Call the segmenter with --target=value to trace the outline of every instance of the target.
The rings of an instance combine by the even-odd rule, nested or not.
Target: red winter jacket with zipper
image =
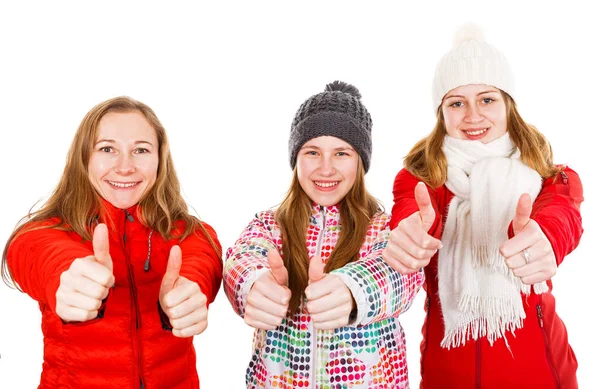
[[[578,387],[576,377],[577,361],[568,341],[565,325],[555,312],[555,299],[551,293],[552,283],[548,281],[550,291],[541,295],[522,296],[526,315],[523,328],[515,330],[515,337],[507,333],[510,351],[501,339],[490,345],[486,339],[470,340],[466,345],[448,350],[440,346],[444,333],[444,325],[438,293],[438,258],[437,253],[425,269],[426,279],[424,284],[427,294],[425,305],[426,317],[422,330],[423,338],[421,345],[421,389],[444,388],[483,388],[488,389],[549,388],[572,389]],[[576,248],[583,232],[579,207],[583,197],[581,181],[573,170],[566,168],[556,179],[548,178],[543,183],[541,191],[534,203],[531,217],[539,224],[552,246],[558,265],[562,262],[565,256]],[[397,175],[393,187],[394,201],[390,228],[395,228],[399,222],[419,210],[414,198],[414,189],[419,180],[403,168]],[[428,188],[432,204],[436,212],[436,219],[429,233],[436,238],[441,237],[449,203],[454,195],[445,185],[436,189]],[[512,237],[512,226],[507,237]]]
[[[102,220],[109,227],[109,245],[114,269],[115,283],[103,305],[97,318],[84,323],[64,323],[55,312],[57,291],[61,273],[68,269],[74,259],[93,255],[92,241],[84,241],[77,233],[45,228],[26,232],[14,239],[8,249],[7,262],[13,277],[22,289],[39,303],[42,314],[42,329],[44,336],[44,360],[40,389],[96,389],[140,389],[190,389],[199,387],[193,338],[178,338],[172,335],[168,318],[160,308],[158,298],[161,281],[165,272],[170,250],[173,245],[179,244],[182,251],[182,264],[180,275],[198,283],[209,303],[213,301],[219,289],[222,276],[222,261],[200,229],[181,242],[177,239],[165,241],[159,233],[141,224],[137,215],[137,205],[124,211],[104,202],[108,220]],[[219,245],[216,234],[210,226],[204,224],[215,243]],[[59,219],[48,219],[41,225],[56,225]],[[175,234],[181,232],[185,224],[176,222]]]

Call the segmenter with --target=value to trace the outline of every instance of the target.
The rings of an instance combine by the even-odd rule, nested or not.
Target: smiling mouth
[[[341,182],[339,181],[331,182],[327,182],[313,181],[316,186],[323,188],[331,188],[336,186]]]
[[[139,184],[141,182],[119,182],[107,180],[106,182],[113,187],[123,189],[123,188],[128,189],[126,188],[131,188]]]
[[[469,136],[476,136],[481,135],[488,131],[490,129],[488,128],[484,128],[482,129],[464,130],[462,131],[464,132]]]

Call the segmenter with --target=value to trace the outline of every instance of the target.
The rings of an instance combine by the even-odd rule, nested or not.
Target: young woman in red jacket
[[[577,361],[568,341],[565,326],[556,313],[551,278],[566,255],[576,248],[582,233],[579,205],[583,201],[581,181],[572,169],[554,164],[550,145],[537,129],[525,123],[516,109],[513,76],[504,55],[483,40],[481,32],[474,26],[465,26],[457,35],[454,48],[439,61],[434,80],[434,105],[438,120],[431,134],[416,144],[405,159],[404,167],[395,178],[391,228],[395,228],[383,256],[387,262],[404,275],[425,268],[426,312],[421,349],[421,388],[577,388]]]
[[[2,273],[5,281],[15,285],[40,303],[44,340],[44,360],[40,388],[141,388],[152,389],[199,388],[192,335],[202,334],[207,325],[207,309],[218,291],[222,272],[221,249],[214,230],[188,213],[187,206],[180,193],[165,131],[154,112],[144,104],[127,97],[118,97],[99,104],[88,113],[80,124],[70,149],[64,173],[51,197],[39,210],[28,215],[9,238],[3,254]]]

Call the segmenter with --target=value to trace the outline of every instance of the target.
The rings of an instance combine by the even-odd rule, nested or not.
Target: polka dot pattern
[[[285,319],[281,326],[272,331],[256,330],[254,336],[254,350],[246,372],[246,383],[248,388],[374,389],[393,388],[408,388],[404,333],[396,316],[408,308],[423,282],[423,272],[404,277],[386,265],[381,256],[389,235],[389,215],[379,214],[373,218],[360,251],[358,260],[332,272],[342,278],[356,299],[359,310],[356,326],[339,328],[334,330],[314,330],[311,319],[303,302],[298,313]],[[247,294],[254,280],[268,268],[266,252],[276,247],[281,253],[281,235],[272,211],[259,213],[244,231],[234,246],[227,251],[224,281],[226,293],[233,307],[239,315],[243,316]],[[321,208],[315,205],[307,233],[306,247],[310,257],[319,254],[325,263],[336,246],[341,230],[339,212],[336,207]]]

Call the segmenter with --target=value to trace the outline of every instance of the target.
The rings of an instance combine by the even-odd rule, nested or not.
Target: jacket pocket
[[[556,369],[552,361],[552,357],[551,350],[549,342],[549,338],[544,327],[544,317],[542,308],[541,301],[536,305],[539,326],[543,336],[545,348],[546,355],[548,366],[552,373],[557,389],[560,389],[560,383]]]

